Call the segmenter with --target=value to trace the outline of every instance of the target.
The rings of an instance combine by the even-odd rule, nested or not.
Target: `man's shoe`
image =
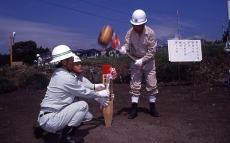
[[[128,115],[128,119],[135,119],[133,118],[137,117],[137,103],[132,103],[131,111],[130,111]]]
[[[41,138],[47,134],[49,133],[47,132],[41,128],[42,127],[38,125],[34,127],[33,126],[34,132],[35,139],[36,138],[38,139]]]
[[[61,143],[83,143],[84,141],[84,139],[82,138],[75,138],[72,136],[68,135],[66,136],[62,136],[60,142]]]
[[[150,110],[150,115],[154,117],[160,117],[160,115],[158,111],[156,109],[155,103],[151,103],[149,104]]]

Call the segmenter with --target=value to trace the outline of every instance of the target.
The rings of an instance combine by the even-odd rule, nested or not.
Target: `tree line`
[[[16,42],[12,47],[13,62],[16,61],[22,61],[24,64],[31,65],[35,62],[33,61],[37,59],[36,54],[45,55],[49,54],[49,52],[50,52],[48,48],[43,48],[42,46],[38,47],[35,41],[29,40],[31,41],[24,41]],[[9,65],[10,61],[10,55],[8,54],[1,54],[0,52],[0,66]]]

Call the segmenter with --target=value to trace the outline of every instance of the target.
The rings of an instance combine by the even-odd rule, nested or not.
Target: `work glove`
[[[127,53],[126,47],[124,46],[123,46],[118,49],[120,53],[124,55],[125,54]]]
[[[102,84],[94,84],[96,92],[97,91],[99,91],[105,89],[105,85],[101,83]]]
[[[100,102],[100,108],[108,106],[109,102],[109,98],[95,98],[95,99],[99,104]]]
[[[97,94],[99,98],[101,97],[102,98],[106,98],[107,97],[108,98],[110,93],[109,90],[105,90],[107,89],[99,91],[98,90]]]
[[[142,66],[143,62],[142,58],[135,60],[135,63],[134,64],[138,66]]]

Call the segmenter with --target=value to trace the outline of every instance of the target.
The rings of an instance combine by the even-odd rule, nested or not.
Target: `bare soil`
[[[230,88],[222,86],[218,87],[209,87],[204,85],[168,86],[159,87],[160,93],[157,100],[157,107],[162,116],[158,118],[151,117],[148,113],[148,101],[143,92],[143,95],[140,99],[138,117],[132,120],[127,119],[127,115],[130,105],[130,97],[128,93],[129,88],[129,84],[116,84],[114,89],[116,94],[114,105],[114,114],[113,123],[111,128],[105,128],[103,121],[101,117],[101,112],[99,108],[99,104],[92,100],[86,100],[89,104],[90,110],[98,120],[92,121],[82,125],[77,130],[75,136],[83,138],[85,143],[160,143],[230,143]],[[32,128],[36,121],[39,110],[39,105],[45,93],[45,90],[22,89],[14,92],[0,95],[0,143],[41,143],[45,141],[39,138],[39,140],[34,137]],[[55,142],[55,138],[51,138],[48,142]]]

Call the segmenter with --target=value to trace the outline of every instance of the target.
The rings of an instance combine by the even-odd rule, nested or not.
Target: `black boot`
[[[151,103],[149,104],[150,110],[150,115],[154,117],[160,117],[160,115],[157,111],[155,105],[155,103]]]
[[[60,142],[61,143],[82,143],[84,141],[83,138],[75,138],[74,136],[75,128],[73,127],[68,126],[66,127],[62,130],[62,132]]]
[[[49,133],[47,132],[40,127],[42,126],[37,125],[33,127],[34,131],[34,135],[36,139],[37,138],[38,139],[43,137],[47,134]]]
[[[130,111],[128,115],[128,119],[135,119],[133,118],[137,117],[137,103],[132,103],[132,106]]]

